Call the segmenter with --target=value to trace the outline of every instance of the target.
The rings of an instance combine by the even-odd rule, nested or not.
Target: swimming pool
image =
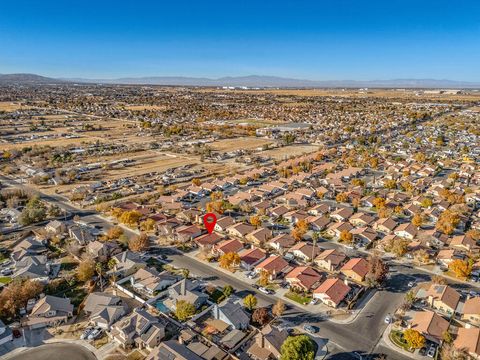
[[[162,300],[158,300],[155,304],[156,309],[163,313],[167,314],[171,312],[170,311],[164,304]]]

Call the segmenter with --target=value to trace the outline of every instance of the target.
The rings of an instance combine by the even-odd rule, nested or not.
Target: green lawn
[[[403,337],[403,333],[401,331],[397,330],[392,330],[389,335],[390,340],[397,346],[409,352],[413,353],[414,351],[410,349]]]
[[[0,277],[0,283],[5,284],[6,284],[10,283],[12,279],[10,277],[6,276],[2,277]]]
[[[215,289],[209,297],[209,300],[216,303],[219,303],[225,299],[225,294],[224,296],[223,292],[218,289]]]
[[[284,295],[289,299],[295,301],[301,304],[308,304],[312,299],[313,298],[309,295],[305,296],[301,294],[298,294],[294,292],[289,292]]]

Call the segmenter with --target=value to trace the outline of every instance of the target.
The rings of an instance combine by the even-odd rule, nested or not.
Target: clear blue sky
[[[349,0],[282,1],[258,0],[253,1],[231,0],[216,1],[200,0],[149,1],[135,0],[60,1],[40,0],[30,1],[1,1],[0,12],[0,73],[27,72],[58,77],[110,78],[128,76],[197,76],[214,77],[259,74],[323,80],[346,79],[366,80],[404,78],[429,78],[471,81],[480,81],[480,1],[424,0]]]

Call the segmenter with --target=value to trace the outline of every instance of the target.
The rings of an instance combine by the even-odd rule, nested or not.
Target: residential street
[[[388,359],[409,359],[403,355],[379,343],[387,325],[384,320],[387,314],[392,314],[395,310],[401,304],[408,289],[406,284],[410,281],[429,281],[431,275],[429,272],[393,261],[390,267],[393,271],[384,289],[378,292],[373,296],[353,322],[346,324],[338,324],[327,320],[320,314],[311,314],[298,307],[289,305],[289,309],[284,316],[287,323],[293,327],[309,323],[317,326],[321,329],[317,335],[327,340],[329,351],[328,359],[359,359],[353,352],[366,355],[384,354],[388,355]],[[259,301],[259,306],[271,306],[276,302],[276,298],[262,293],[233,275],[226,274],[200,261],[184,255],[175,249],[171,248],[163,248],[161,253],[168,256],[169,262],[176,267],[189,269],[191,275],[201,277],[221,286],[229,284],[235,288],[239,296],[254,292]],[[55,204],[68,211],[73,215],[78,215],[84,222],[101,229],[106,230],[114,225],[104,218],[97,215],[95,211],[84,211],[73,206],[59,196],[50,196],[37,192],[41,198]],[[320,246],[328,248],[338,248],[343,246],[332,242],[320,242]],[[19,186],[17,182],[0,177],[7,184]],[[466,287],[464,282],[453,282],[455,287]],[[366,252],[351,250],[352,255]],[[128,235],[135,235],[135,232],[130,230]],[[31,190],[28,186],[20,185],[25,188]]]

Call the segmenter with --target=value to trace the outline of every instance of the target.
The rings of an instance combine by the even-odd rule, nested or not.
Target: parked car
[[[303,326],[303,330],[304,330],[309,333],[314,334],[318,332],[319,331],[317,327],[310,325],[306,324]]]
[[[427,354],[427,357],[433,358],[435,356],[436,350],[436,346],[432,344],[431,344],[428,350],[426,356]]]
[[[249,272],[247,275],[247,276],[249,279],[253,279],[257,277],[258,274],[254,272]]]
[[[310,305],[314,305],[318,303],[318,299],[316,298],[315,298],[310,301]]]
[[[2,270],[1,269],[0,274],[5,276],[10,275],[14,272],[11,269],[7,268]]]
[[[385,323],[390,324],[392,320],[391,316],[389,315],[387,315],[385,319]]]
[[[95,328],[88,336],[88,340],[93,340],[97,338],[101,335],[102,331],[103,330],[99,328]]]
[[[408,287],[411,288],[415,286],[415,282],[411,281],[408,283]]]
[[[88,337],[94,329],[92,328],[87,328],[87,330],[86,328],[82,334],[81,333],[80,339],[87,339]]]
[[[263,287],[259,287],[258,289],[260,289],[258,290],[265,294],[270,295],[274,294],[274,291]]]

